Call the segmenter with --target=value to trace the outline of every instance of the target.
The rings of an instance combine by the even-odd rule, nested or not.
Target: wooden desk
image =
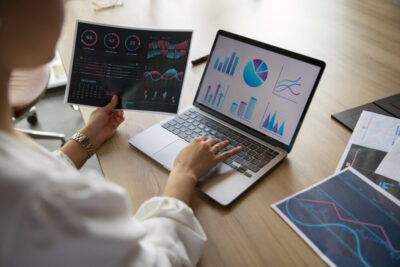
[[[93,13],[90,1],[69,1],[66,6],[66,20],[58,48],[67,70],[69,66],[76,18],[99,22],[138,27],[194,29],[190,60],[209,53],[217,29],[224,29],[323,60],[327,63],[327,67],[293,149],[287,159],[229,209],[223,209],[196,193],[193,198],[192,205],[209,238],[199,266],[268,266],[323,265],[322,261],[282,219],[270,208],[271,204],[311,185],[332,174],[350,136],[350,132],[329,117],[333,113],[397,93],[400,88],[400,7],[385,0],[304,0],[300,1],[222,0],[202,0],[194,1],[172,0],[124,0],[124,7]],[[130,196],[133,213],[145,199],[161,194],[169,172],[128,144],[128,138],[161,120],[163,116],[126,111],[126,120],[113,138],[98,153],[100,163],[106,177],[126,188]],[[188,66],[182,97],[182,107],[191,104],[205,65],[193,68]],[[90,114],[91,108],[81,108],[85,121]]]

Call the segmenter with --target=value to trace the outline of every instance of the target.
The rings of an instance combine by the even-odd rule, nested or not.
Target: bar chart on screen
[[[248,121],[250,122],[257,103],[257,98],[253,97],[251,97],[248,102],[242,101],[239,102],[241,103],[236,102],[232,102],[230,109],[230,113],[235,116]]]
[[[208,85],[206,93],[203,99],[203,102],[220,110],[223,106],[224,102],[229,90],[229,86],[226,86],[226,88],[222,88],[221,84],[218,84],[215,86]]]
[[[239,59],[239,57],[237,57],[236,52],[232,52],[231,56],[224,59],[222,59],[219,57],[217,57],[214,63],[214,70],[216,70],[222,73],[224,73],[231,76],[234,76],[235,72]]]

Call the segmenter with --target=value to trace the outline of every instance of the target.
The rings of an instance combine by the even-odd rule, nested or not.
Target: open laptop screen
[[[215,111],[227,118],[271,138],[290,150],[308,105],[324,68],[323,62],[303,56],[278,48],[257,42],[246,38],[219,31],[205,70],[194,103]]]

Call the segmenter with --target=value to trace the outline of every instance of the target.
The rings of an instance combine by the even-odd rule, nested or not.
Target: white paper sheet
[[[344,162],[344,161],[348,154],[350,149],[353,144],[359,145],[370,148],[387,152],[392,148],[398,139],[400,139],[400,119],[395,118],[366,111],[363,111],[358,121],[356,126],[336,169],[336,173],[340,171]]]
[[[400,182],[400,139],[399,139],[386,155],[376,170],[376,173],[380,174],[397,181]]]

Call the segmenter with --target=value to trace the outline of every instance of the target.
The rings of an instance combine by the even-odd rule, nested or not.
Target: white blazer
[[[0,132],[0,266],[14,267],[23,266],[97,266],[196,266],[206,241],[206,235],[190,207],[175,198],[155,197],[142,204],[136,214],[132,215],[127,195],[123,188],[105,180],[94,172],[83,173],[77,170],[67,156],[60,151],[51,153],[43,149],[34,149],[5,133]]]

